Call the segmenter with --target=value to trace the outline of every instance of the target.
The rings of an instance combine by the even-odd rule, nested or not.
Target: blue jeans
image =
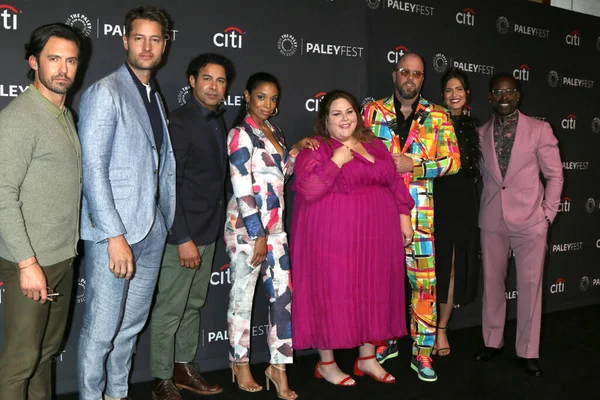
[[[86,302],[78,348],[78,383],[80,400],[101,400],[103,392],[112,398],[126,398],[128,393],[128,380],[136,337],[145,325],[149,312],[165,245],[167,233],[161,212],[157,210],[154,223],[149,233],[141,242],[131,245],[135,266],[134,275],[132,280],[118,279],[109,271],[108,264],[107,242],[97,243],[85,240]]]

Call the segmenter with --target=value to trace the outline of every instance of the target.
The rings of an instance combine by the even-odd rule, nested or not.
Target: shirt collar
[[[495,115],[495,120],[498,125],[502,125],[515,124],[517,123],[519,114],[518,110],[515,110],[514,112],[508,115],[504,116]]]
[[[68,112],[68,108],[64,107],[61,109],[58,107],[42,94],[32,83],[28,88],[34,96],[40,99],[45,106],[48,111],[54,116],[52,117],[58,118],[62,115],[66,115]]]
[[[412,113],[414,113],[420,101],[421,97],[420,93],[416,98],[411,106],[412,109]],[[394,104],[398,104],[398,105],[401,109],[401,102],[399,98],[397,96],[395,91],[394,94]]]
[[[132,77],[134,82],[138,88],[142,93],[146,94],[146,85],[141,82],[137,76],[133,71],[128,63],[126,62],[125,64],[127,68]],[[150,85],[152,92],[156,91],[154,82],[153,77],[151,77],[148,83]]]
[[[215,118],[221,116],[225,111],[225,110],[217,106],[217,110],[213,111],[202,105],[198,99],[192,94],[192,96],[191,96],[196,103],[200,108],[203,115],[203,116],[207,117],[212,114],[213,114]]]

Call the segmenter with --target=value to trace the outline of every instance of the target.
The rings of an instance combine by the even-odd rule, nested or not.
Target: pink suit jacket
[[[480,228],[487,231],[496,232],[503,218],[510,231],[519,232],[547,218],[552,222],[557,214],[563,183],[562,165],[556,139],[549,124],[527,116],[518,111],[519,115],[516,134],[506,175],[502,178],[496,155],[493,134],[493,118],[479,128],[482,155],[481,168],[484,188],[482,194],[479,221]],[[546,179],[545,190],[539,177],[541,171]]]

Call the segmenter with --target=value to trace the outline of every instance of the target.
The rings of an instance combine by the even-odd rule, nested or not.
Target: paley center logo
[[[86,299],[85,296],[86,285],[86,281],[84,278],[80,278],[77,280],[76,297],[76,303],[84,303]]]
[[[309,98],[305,103],[305,107],[307,111],[312,112],[318,112],[320,103],[323,98],[326,94],[326,92],[318,92],[313,98]]]
[[[571,208],[571,199],[567,197],[565,197],[561,199],[561,200],[558,207],[558,212],[569,212]]]
[[[181,88],[177,96],[178,105],[182,106],[186,104],[192,92],[192,88],[188,85]],[[242,102],[243,96],[239,95],[227,95],[224,100],[222,104],[226,106],[241,106]]]
[[[552,247],[552,252],[561,252],[578,251],[582,250],[583,246],[583,242],[572,242],[574,243],[554,244]]]
[[[555,283],[550,286],[550,291],[552,294],[563,293],[565,290],[565,286],[566,282],[564,278],[558,278]]]
[[[418,14],[425,16],[433,16],[434,11],[434,7],[404,1],[392,0],[384,0],[385,8],[390,9],[406,12]]]
[[[2,25],[3,29],[8,30],[17,30],[18,26],[18,16],[21,12],[14,7],[10,5],[6,4],[2,4],[0,7],[0,18],[2,21]]]
[[[204,336],[205,331],[202,332],[203,341],[202,346],[206,343],[211,343],[228,340],[228,333],[227,329],[220,331],[207,331]],[[268,334],[268,325],[255,325],[251,327],[251,337],[263,336]],[[206,337],[206,340],[203,338]]]
[[[559,74],[556,70],[551,70],[548,75],[548,82],[549,86],[554,88],[560,85],[564,86],[579,87],[588,89],[592,89],[594,86],[594,81],[589,79],[579,78],[570,77]]]
[[[461,12],[457,13],[455,18],[457,23],[470,26],[474,26],[475,24],[475,14],[476,14],[474,10],[470,8],[466,8]]]
[[[379,8],[381,4],[381,0],[366,0],[366,6],[372,9],[377,9]]]
[[[575,114],[569,114],[566,118],[561,121],[561,126],[563,129],[572,130],[576,129],[576,118],[577,118]]]
[[[79,13],[74,13],[69,16],[65,22],[66,25],[69,25],[86,37],[90,36],[92,29],[92,25],[88,17],[83,14]]]
[[[505,35],[511,33],[517,33],[530,36],[538,37],[544,39],[548,39],[549,37],[550,31],[545,29],[523,25],[516,23],[512,23],[504,16],[500,16],[497,20],[496,25],[497,29],[500,34]]]
[[[600,118],[596,117],[595,116],[592,120],[591,128],[594,133],[600,133]]]
[[[590,214],[596,211],[598,203],[594,198],[588,198],[585,204],[585,210]]]
[[[364,47],[357,46],[322,43],[312,42],[300,37],[300,54],[317,54],[324,55],[341,56],[359,58],[363,56]],[[284,56],[292,56],[297,52],[298,46],[298,40],[292,35],[287,33],[280,36],[277,43],[277,47],[280,53]]]
[[[589,279],[587,276],[583,276],[580,282],[580,290],[582,291],[586,291],[589,287],[589,283],[590,285]]]
[[[9,84],[9,85],[0,84],[0,97],[16,97],[20,94],[27,90],[29,86],[27,85],[24,86],[20,85],[13,85]]]
[[[469,62],[471,61],[454,60],[442,53],[437,53],[433,59],[433,66],[436,72],[443,73],[451,66],[463,71],[466,72],[481,74],[486,75],[492,75],[495,67],[491,65]]]
[[[573,30],[573,31],[565,36],[565,41],[568,45],[575,46],[580,46],[580,41],[581,37],[580,33],[577,30]]]
[[[406,47],[401,45],[392,50],[387,53],[387,61],[392,64],[397,64],[399,59],[405,54],[409,52],[409,51]]]
[[[588,161],[562,161],[562,166],[564,170],[588,170],[590,162]]]
[[[232,26],[227,28],[222,32],[216,33],[213,37],[213,44],[218,47],[242,48],[243,43],[242,40],[243,36],[245,33],[239,28]]]
[[[516,79],[523,81],[529,81],[530,75],[530,67],[526,64],[521,64],[517,69],[513,70],[513,77]]]

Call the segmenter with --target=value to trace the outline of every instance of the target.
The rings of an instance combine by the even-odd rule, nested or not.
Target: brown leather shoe
[[[155,379],[155,385],[153,390],[152,395],[153,400],[183,400],[178,389],[175,385],[172,379],[164,380],[159,379]]]
[[[175,363],[173,380],[178,389],[185,389],[201,395],[211,395],[220,393],[224,390],[218,384],[210,383],[200,376],[194,363]]]

